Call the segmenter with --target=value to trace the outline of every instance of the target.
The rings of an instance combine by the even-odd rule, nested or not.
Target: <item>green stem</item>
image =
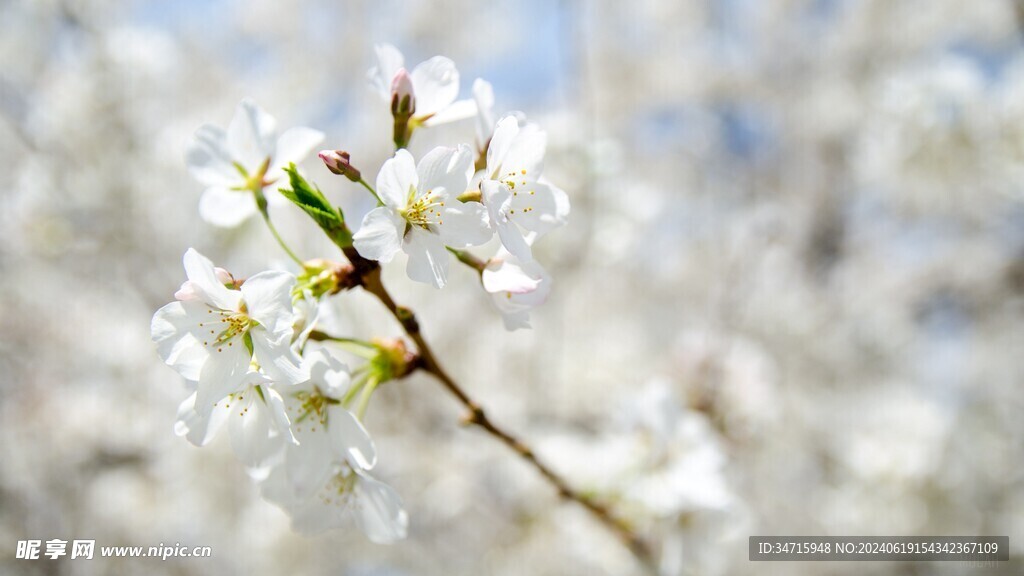
[[[313,330],[308,336],[308,340],[313,341],[327,341],[336,343],[353,354],[366,359],[370,359],[377,354],[377,347],[373,344],[363,340],[352,338],[333,336],[317,330]]]
[[[377,201],[380,206],[384,205],[384,203],[373,187],[368,184],[364,179],[360,178],[359,183],[367,189],[374,197]]]
[[[448,251],[455,255],[458,260],[477,271],[478,273],[482,273],[486,269],[487,263],[467,251],[453,248],[447,247]]]
[[[374,378],[369,380],[363,387],[362,392],[356,414],[361,422],[363,419],[371,397],[375,389],[379,384],[378,380]]]
[[[278,232],[270,219],[267,200],[262,190],[262,184],[254,183],[250,188],[254,195],[259,210],[264,220],[270,231],[276,240],[289,257],[298,264],[300,268],[305,268],[303,261],[290,249]]]
[[[284,241],[271,221],[268,212],[265,210],[261,210],[262,214],[267,225],[270,231],[283,250],[285,251],[292,260],[298,264],[301,269],[305,267],[304,263],[289,247]]]
[[[354,380],[350,388],[341,400],[342,405],[347,408],[356,395],[361,391],[369,380],[368,375],[364,374]]]

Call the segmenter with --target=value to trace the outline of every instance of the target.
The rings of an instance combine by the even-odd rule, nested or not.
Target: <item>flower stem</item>
[[[362,421],[373,393],[379,382],[377,379],[371,379],[362,386],[362,391],[357,409],[356,414],[360,421]]]
[[[367,189],[374,197],[377,201],[380,206],[384,205],[384,203],[378,194],[373,187],[366,182],[365,179],[360,178],[359,183]]]
[[[291,250],[280,235],[270,219],[267,200],[262,190],[262,186],[258,184],[254,184],[251,189],[254,195],[260,212],[268,228],[278,243],[291,259],[303,269],[305,268],[303,261]]]
[[[270,231],[281,247],[294,262],[299,265],[300,268],[304,268],[304,263],[289,247],[284,241],[269,218],[267,211],[262,211],[264,219]]]
[[[488,263],[480,259],[469,252],[468,251],[447,247],[448,251],[455,255],[458,260],[477,271],[477,272],[482,274]]]
[[[346,393],[341,400],[342,405],[347,408],[358,393],[364,388],[367,383],[368,378],[364,373],[362,376],[353,381],[350,388]]]

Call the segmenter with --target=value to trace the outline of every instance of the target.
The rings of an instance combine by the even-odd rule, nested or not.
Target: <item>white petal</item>
[[[295,327],[300,330],[291,343],[292,348],[297,352],[304,348],[312,331],[317,327],[320,315],[320,307],[319,303],[312,295],[310,290],[304,288],[302,298],[295,303]]]
[[[469,146],[463,144],[456,148],[436,147],[424,156],[417,166],[419,195],[430,193],[442,200],[447,196],[455,197],[466,191],[473,172],[473,156]]]
[[[514,292],[510,290],[501,291],[494,288],[512,288],[513,279],[507,278],[497,278],[493,275],[484,279],[485,286],[492,294],[492,301],[495,306],[502,314],[506,329],[511,330],[522,328],[529,328],[529,310],[543,303],[549,295],[552,285],[551,278],[543,268],[536,261],[522,262],[506,254],[505,261],[499,266],[512,269],[518,268],[518,274],[536,280],[537,284],[533,289]],[[488,275],[489,270],[485,270],[484,274]]]
[[[190,173],[200,182],[208,186],[225,187],[231,187],[243,182],[243,178],[234,165],[226,144],[226,136],[223,130],[211,125],[204,125],[198,129],[186,149],[186,163]]]
[[[476,132],[477,144],[481,147],[486,144],[491,137],[495,127],[495,120],[493,111],[495,102],[493,89],[490,83],[478,78],[474,81],[473,88],[473,95],[477,110],[476,123]]]
[[[273,160],[274,167],[266,174],[266,179],[282,186],[286,181],[286,174],[282,171],[292,163],[298,164],[316,148],[324,139],[324,133],[313,129],[304,127],[293,127],[284,132],[277,140]]]
[[[381,544],[388,544],[405,538],[407,533],[408,519],[400,498],[393,488],[365,474],[361,474],[356,486],[357,498],[356,523],[371,541]]]
[[[481,191],[481,199],[488,211],[492,224],[497,225],[507,223],[508,219],[508,211],[511,207],[512,193],[510,189],[505,185],[494,180],[484,180],[480,183]]]
[[[403,251],[408,255],[407,272],[409,278],[415,281],[431,284],[437,288],[445,287],[450,261],[449,255],[443,243],[439,237],[418,227],[413,227],[403,241]]]
[[[400,51],[390,44],[383,43],[375,45],[375,52],[377,63],[375,67],[370,70],[368,75],[372,87],[386,100],[390,100],[391,83],[398,70],[404,66],[404,59]]]
[[[530,245],[527,241],[519,228],[514,222],[509,221],[503,224],[498,224],[495,229],[504,247],[514,256],[523,261],[528,261],[532,260],[532,251]]]
[[[492,238],[494,233],[489,224],[489,217],[487,209],[480,202],[469,202],[463,203],[456,201],[450,203],[445,207],[442,218],[443,223],[435,226],[444,244],[456,248],[462,248],[484,244]]]
[[[239,338],[235,338],[232,346],[225,345],[211,350],[209,357],[203,366],[199,376],[197,390],[197,405],[200,411],[244,387],[251,357],[248,351]]]
[[[198,289],[202,292],[204,301],[222,310],[235,311],[239,309],[242,296],[241,292],[234,290],[229,290],[221,281],[211,261],[193,248],[189,248],[183,258],[183,263],[186,274],[193,287]]]
[[[284,402],[284,399],[276,389],[272,387],[270,382],[265,382],[260,385],[263,397],[272,421],[278,434],[291,444],[298,444],[291,429],[291,425]]]
[[[528,230],[544,234],[563,224],[565,220],[564,216],[560,214],[560,206],[551,187],[539,182],[528,182],[526,186],[517,186],[511,202],[508,218]]]
[[[239,459],[248,466],[261,466],[282,447],[280,437],[272,437],[271,432],[273,422],[266,406],[258,396],[254,388],[250,388],[244,392],[243,400],[237,400],[230,405],[230,411],[228,428],[232,447]]]
[[[350,411],[334,405],[329,411],[328,418],[328,431],[332,448],[336,456],[345,460],[354,468],[369,470],[376,466],[377,458],[375,446],[370,436],[358,419]]]
[[[476,103],[470,99],[462,99],[454,102],[450,105],[423,121],[423,126],[430,127],[462,120],[474,117],[477,113]]]
[[[257,321],[272,334],[275,339],[285,332],[291,333],[294,323],[294,316],[292,304],[291,290],[295,286],[296,280],[292,274],[280,271],[266,271],[253,275],[242,284],[240,291],[244,299],[249,317]]]
[[[496,123],[487,152],[487,165],[485,178],[500,178],[500,172],[506,156],[519,132],[519,121],[513,116],[505,116]]]
[[[263,497],[269,501],[275,503],[283,509],[289,514],[295,514],[297,510],[307,499],[298,497],[295,493],[288,481],[287,468],[286,462],[284,465],[273,468],[267,476],[260,484],[260,490]]]
[[[520,179],[529,181],[538,179],[541,175],[547,140],[546,133],[535,124],[527,124],[520,127],[518,133],[512,142],[502,161],[501,173],[498,179],[504,180],[508,172],[513,173],[510,177],[516,179],[517,183]]]
[[[411,77],[415,93],[416,105],[415,115],[420,119],[437,113],[452,104],[457,99],[459,88],[459,74],[453,62],[448,58],[441,56],[436,56],[416,66],[411,73]]]
[[[177,420],[175,424],[175,433],[179,436],[183,436],[195,446],[204,446],[213,438],[226,419],[228,412],[224,409],[215,409],[212,405],[203,411],[196,410],[196,393],[192,393],[179,407]]]
[[[199,302],[173,302],[164,306],[155,313],[151,322],[151,338],[157,346],[157,350],[162,359],[184,377],[193,381],[198,380],[201,370],[209,355],[198,336],[199,324],[205,317],[199,316],[200,311],[206,311],[206,306]]]
[[[216,226],[228,228],[237,226],[253,215],[257,213],[258,209],[253,194],[248,191],[242,191],[219,187],[212,187],[205,190],[200,198],[199,207],[200,216],[207,222]]]
[[[490,216],[492,226],[497,233],[503,245],[511,254],[524,261],[533,259],[530,246],[519,229],[512,221],[512,191],[505,185],[492,180],[484,180],[481,184],[482,200],[487,209]]]
[[[547,299],[553,287],[553,281],[546,271],[540,268],[539,272],[535,270],[529,271],[541,279],[535,290],[519,293],[512,293],[510,300],[517,305],[527,308],[532,308],[543,304]],[[535,261],[524,263],[524,266],[531,267],[535,265],[539,268],[539,264]]]
[[[405,207],[408,203],[410,196],[410,191],[416,189],[419,180],[414,159],[405,148],[397,151],[394,157],[384,162],[377,178],[376,185],[376,191],[386,206],[396,209]]]
[[[406,223],[392,208],[381,206],[368,213],[364,218],[359,230],[353,235],[353,242],[354,246],[362,257],[380,262],[384,264],[389,263],[401,247],[401,240]]]
[[[276,141],[276,120],[250,100],[244,99],[238,106],[226,133],[227,146],[233,159],[238,162],[251,173],[260,167],[263,162],[274,154]]]
[[[204,295],[203,291],[195,284],[190,281],[185,281],[175,293],[174,295],[175,299],[180,301],[195,300],[201,300]]]
[[[512,257],[502,260],[496,260],[492,259],[482,273],[481,278],[484,289],[488,292],[495,293],[503,292],[518,293],[530,292],[536,290],[541,281],[540,275],[530,275],[518,260]]]
[[[349,389],[351,385],[351,378],[349,368],[326,348],[321,347],[307,353],[303,358],[304,364],[308,363],[311,381],[317,385],[325,396],[335,399],[340,400]]]
[[[279,192],[278,188],[282,187],[289,188],[286,176],[283,171],[278,173],[278,178],[271,184],[263,188],[263,192],[267,200],[270,207],[284,206],[288,206],[292,205],[291,201],[286,198]],[[304,175],[303,171],[299,170],[300,174]]]
[[[287,333],[280,335],[276,340],[271,338],[267,331],[258,327],[250,330],[253,347],[253,355],[263,371],[276,383],[284,385],[290,385],[302,383],[309,379],[309,372],[301,366],[301,361],[290,346],[291,335]]]
[[[300,498],[308,498],[324,485],[331,473],[333,464],[329,454],[328,437],[324,430],[312,418],[308,418],[302,422],[295,424],[296,434],[299,444],[288,446],[285,455],[286,472],[290,484],[296,495]]]
[[[568,220],[571,210],[571,204],[567,193],[560,188],[543,178],[539,181],[548,186],[554,199],[556,206],[556,210],[555,217],[557,222],[564,225]]]

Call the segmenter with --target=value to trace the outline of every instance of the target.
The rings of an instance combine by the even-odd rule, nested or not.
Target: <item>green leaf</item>
[[[352,245],[352,235],[345,222],[343,213],[341,209],[331,205],[320,189],[312,185],[299,174],[294,164],[290,164],[285,170],[289,177],[290,189],[280,188],[281,194],[297,205],[311,217],[337,246],[343,249]]]

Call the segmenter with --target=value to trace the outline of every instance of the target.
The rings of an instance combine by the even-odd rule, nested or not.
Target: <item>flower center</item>
[[[262,398],[262,393],[258,387],[250,386],[239,392],[232,393],[220,401],[214,403],[215,407],[222,407],[227,410],[231,409],[232,405],[236,406],[239,410],[238,415],[243,417],[249,410],[249,402],[246,402],[247,396],[255,395]]]
[[[301,391],[294,394],[294,396],[300,403],[299,410],[299,414],[295,422],[296,426],[308,420],[312,420],[311,425],[311,431],[317,432],[317,424],[326,428],[328,418],[328,414],[327,410],[328,406],[341,403],[337,400],[323,395],[318,388],[314,387],[313,391]]]
[[[328,482],[321,493],[320,498],[323,503],[328,505],[333,504],[339,506],[344,506],[350,502],[354,496],[354,490],[357,480],[357,476],[346,463],[343,470],[334,475]]]
[[[239,336],[245,336],[251,327],[255,326],[256,322],[248,316],[243,303],[242,311],[234,312],[220,310],[208,309],[208,313],[212,318],[198,324],[203,331],[208,333],[207,339],[203,341],[203,345],[209,347],[216,347],[216,352],[223,352],[224,347],[232,347],[235,342],[235,338]]]
[[[444,201],[439,201],[439,195],[436,195],[432,189],[423,195],[408,204],[406,208],[400,211],[401,216],[412,226],[417,226],[429,231],[431,225],[443,225],[442,214],[439,209],[445,206]]]
[[[526,178],[527,170],[523,169],[518,172],[514,171],[508,172],[505,178],[502,182],[507,186],[512,193],[513,197],[519,197],[520,195],[535,196],[535,190],[527,190],[528,182]],[[532,212],[534,208],[531,206],[526,206],[519,209],[520,213],[525,213]],[[516,209],[510,209],[507,215],[515,215]],[[516,178],[520,178],[517,183]]]
[[[242,185],[231,188],[237,191],[254,191],[258,189],[262,189],[272,184],[276,180],[266,180],[265,177],[270,165],[271,158],[267,157],[255,171],[250,174],[247,169],[238,162],[233,162],[233,165],[245,181]]]

